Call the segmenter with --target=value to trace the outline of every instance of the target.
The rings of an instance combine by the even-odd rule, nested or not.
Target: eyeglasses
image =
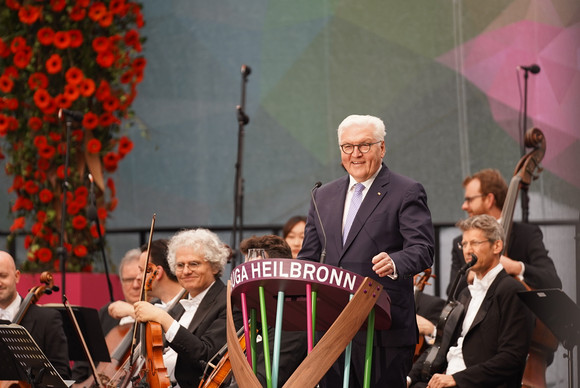
[[[372,145],[377,144],[383,142],[381,141],[376,141],[378,142],[370,143],[352,144],[348,144],[348,143],[340,145],[341,150],[346,154],[351,154],[353,153],[355,148],[359,148],[358,149],[362,154],[367,153],[370,151]]]
[[[457,244],[459,249],[461,249],[465,250],[469,246],[473,247],[474,249],[480,245],[486,242],[492,242],[492,240],[488,239],[487,240],[477,241],[464,241]]]
[[[179,262],[181,263],[176,263],[176,272],[181,272],[186,268],[191,271],[196,271],[203,263],[195,261],[190,261],[192,262],[185,263]]]
[[[132,283],[136,280],[140,280],[140,278],[136,277],[132,277],[134,278],[123,278],[121,279],[122,283],[126,284],[130,284]]]
[[[466,197],[464,198],[464,202],[467,202],[469,204],[475,199],[480,197],[484,197],[485,195],[486,194],[481,194],[479,195],[472,196],[470,197]]]

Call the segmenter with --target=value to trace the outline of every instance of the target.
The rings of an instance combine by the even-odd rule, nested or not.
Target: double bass
[[[505,233],[505,242],[509,242],[511,232],[516,201],[520,190],[527,190],[532,181],[538,178],[542,169],[540,165],[546,150],[546,138],[539,128],[531,128],[526,132],[524,141],[526,147],[533,149],[522,157],[516,165],[513,176],[510,181],[508,191],[501,215],[501,223]],[[549,361],[558,347],[558,340],[542,321],[536,319],[527,361],[522,381],[522,387],[532,388],[546,388],[545,372]],[[509,246],[503,254],[509,258]],[[527,290],[532,290],[526,283],[522,281]]]

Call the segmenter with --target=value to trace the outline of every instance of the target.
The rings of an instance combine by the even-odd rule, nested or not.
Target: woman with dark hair
[[[292,252],[292,258],[296,258],[299,252],[302,247],[302,243],[304,239],[304,232],[306,224],[306,216],[293,216],[287,221],[283,227],[283,238],[288,244],[291,248]]]

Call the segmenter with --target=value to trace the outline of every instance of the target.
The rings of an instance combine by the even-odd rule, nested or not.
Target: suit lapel
[[[333,230],[329,231],[329,235],[334,237],[333,241],[328,241],[328,243],[334,245],[335,252],[339,252],[342,254],[343,249],[342,236],[342,229],[343,217],[346,195],[349,183],[349,177],[347,174],[336,188],[335,192],[331,193],[331,198],[336,198],[341,200],[335,201],[333,206],[335,206],[334,210],[329,212],[328,222],[325,219],[325,225],[329,225]]]
[[[387,189],[390,178],[390,173],[387,167],[383,163],[381,170],[370,187],[358,211],[354,220],[347,239],[344,245],[341,257],[347,250],[361,230],[366,221],[370,216],[379,204],[386,196],[388,191]],[[339,225],[343,225],[341,221]],[[339,236],[343,236],[341,232]]]
[[[481,322],[482,322],[486,315],[488,311],[496,289],[501,280],[504,276],[508,276],[505,270],[501,270],[496,277],[490,286],[480,307],[477,313],[471,326],[468,331],[470,331],[475,327]]]
[[[224,286],[225,285],[218,278],[210,288],[205,296],[202,300],[188,328],[189,331],[193,333],[204,320],[206,316],[211,310],[213,305],[215,304],[216,298],[219,293]]]

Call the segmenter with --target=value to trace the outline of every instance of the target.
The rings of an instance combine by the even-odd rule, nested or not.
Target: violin
[[[432,273],[431,267],[424,271],[422,275],[419,274],[415,275],[414,279],[415,299],[416,299],[418,293],[423,292],[425,286],[429,284],[428,281],[430,277],[436,277]],[[423,335],[419,335],[418,342],[415,349],[414,358],[415,362],[419,356],[424,350],[426,348],[426,344],[425,339]]]
[[[539,128],[531,128],[526,132],[524,142],[526,147],[533,149],[521,158],[517,164],[510,182],[501,215],[501,223],[505,233],[505,242],[509,242],[513,221],[513,216],[518,195],[520,190],[527,190],[532,181],[537,179],[542,169],[540,165],[546,150],[546,138]],[[547,384],[545,376],[548,361],[557,349],[559,344],[558,340],[541,320],[536,319],[526,365],[522,379],[522,387],[545,388]],[[525,282],[521,281],[528,291],[532,289]],[[508,257],[509,245],[503,254]]]
[[[54,291],[58,291],[59,289],[57,285],[55,287],[53,277],[51,272],[45,271],[40,276],[40,281],[42,285],[31,288],[28,293],[24,300],[21,304],[19,310],[14,319],[12,323],[20,324],[26,313],[31,305],[37,303],[41,296],[45,294],[50,295]]]

